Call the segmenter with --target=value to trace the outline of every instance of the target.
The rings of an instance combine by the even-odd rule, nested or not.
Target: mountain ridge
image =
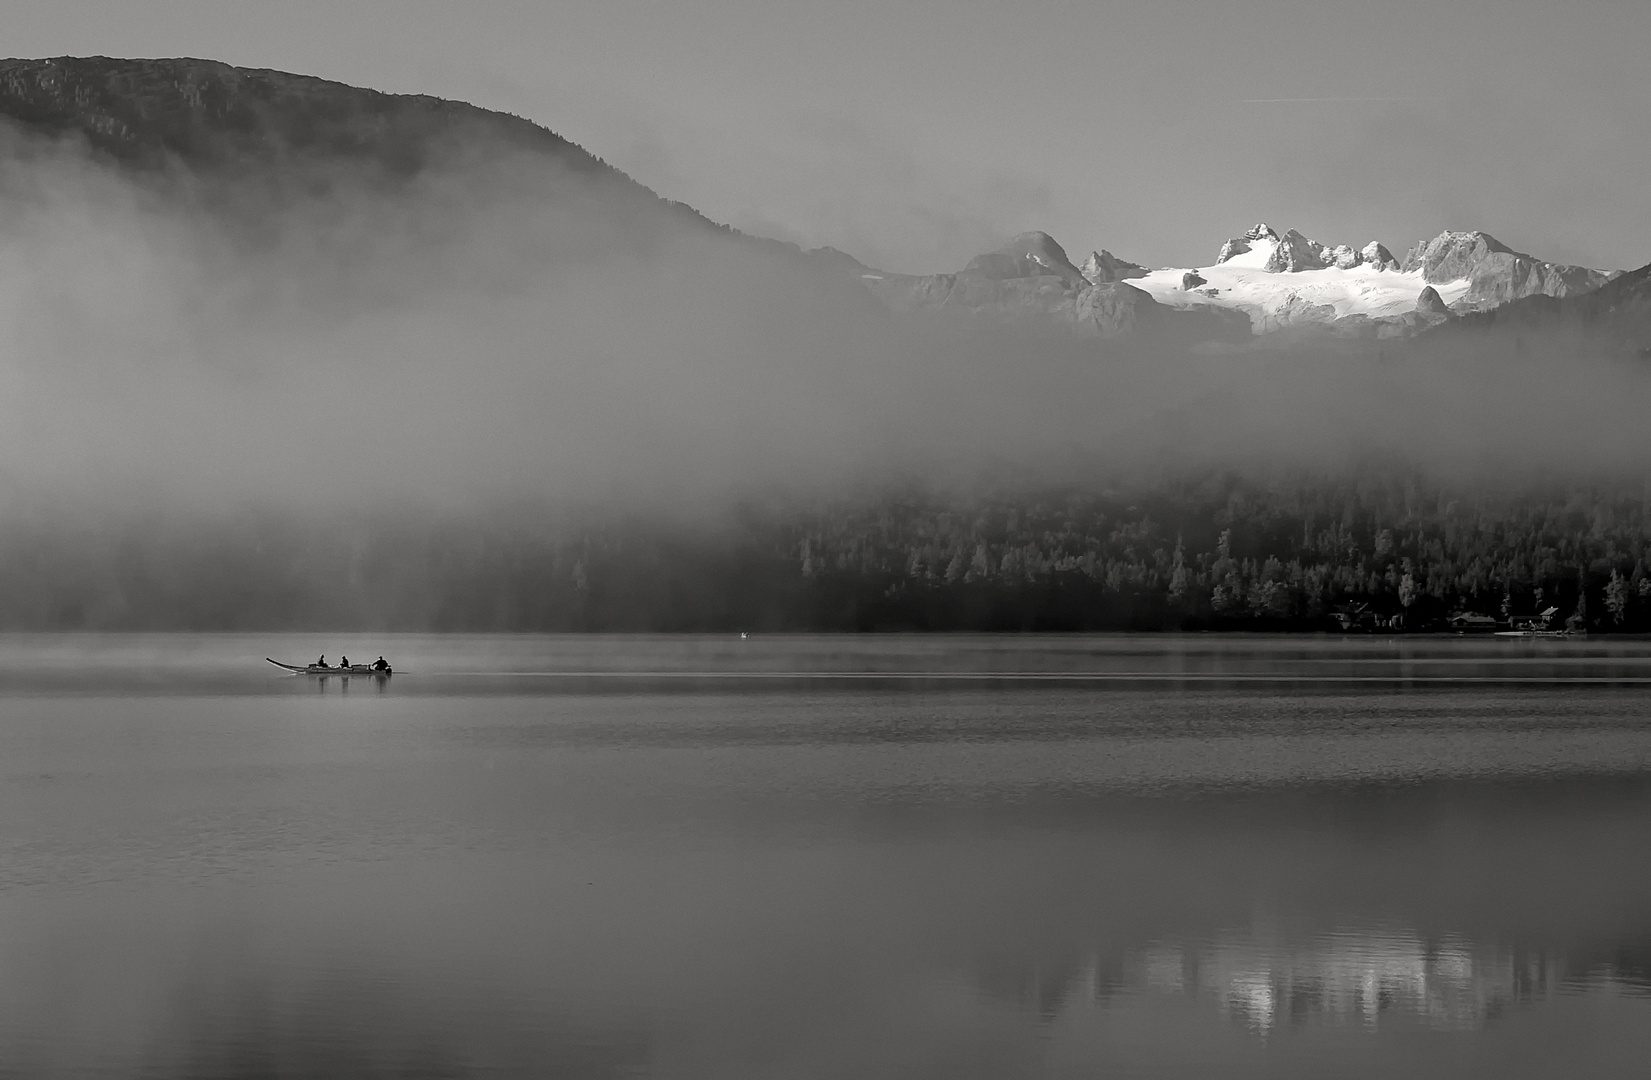
[[[439,136],[450,133],[458,120],[490,125],[495,133],[524,145],[561,154],[572,167],[618,173],[612,166],[550,130],[520,117],[430,95],[387,93],[316,77],[269,69],[242,68],[198,57],[137,59],[62,56],[0,59],[0,113],[47,135],[79,134],[97,151],[135,165],[159,165],[167,154],[198,167],[235,164],[236,153],[265,161],[288,154],[324,151],[331,157],[372,157],[391,167],[409,168],[421,165]]]
[[[429,95],[385,93],[316,77],[196,58],[125,59],[96,56],[0,60],[0,115],[17,128],[55,140],[79,140],[93,155],[124,169],[166,175],[182,171],[208,180],[226,203],[292,180],[305,193],[337,182],[340,165],[377,184],[396,185],[457,162],[469,169],[515,153],[554,162],[569,176],[597,182],[630,216],[727,235],[841,281],[849,278],[894,312],[934,308],[994,317],[1041,320],[1107,338],[1153,335],[1231,344],[1285,330],[1352,338],[1408,337],[1457,315],[1495,309],[1528,298],[1573,298],[1595,291],[1621,273],[1539,260],[1478,231],[1446,232],[1414,244],[1401,262],[1378,240],[1355,246],[1319,243],[1298,231],[1259,224],[1224,242],[1210,266],[1150,268],[1097,247],[1079,266],[1050,234],[1027,231],[954,271],[923,275],[885,273],[833,248],[804,250],[716,223],[686,204],[666,199],[580,146],[527,119]]]
[[[609,196],[645,214],[656,212],[682,225],[734,235],[770,247],[781,242],[752,237],[710,219],[686,203],[665,198],[581,146],[526,118],[432,95],[396,94],[276,69],[244,68],[196,57],[142,58],[64,57],[0,59],[0,118],[19,130],[48,140],[78,142],[91,156],[128,173],[164,177],[186,175],[206,189],[194,192],[209,207],[266,199],[290,186],[301,196],[321,194],[346,182],[396,188],[442,168],[461,168],[473,176],[514,154],[555,163],[566,178],[604,185]],[[234,195],[235,189],[255,191],[255,198]]]
[[[1084,287],[1125,281],[1166,310],[1157,317],[1165,321],[1172,313],[1243,314],[1254,337],[1286,329],[1316,331],[1344,337],[1409,337],[1456,315],[1485,310],[1528,296],[1568,297],[1587,293],[1622,273],[1548,262],[1515,250],[1481,231],[1448,231],[1413,245],[1402,262],[1375,239],[1359,247],[1318,243],[1292,228],[1281,232],[1262,222],[1224,242],[1210,266],[1148,268],[1099,250],[1080,268],[1073,265],[1058,242],[1042,231],[1020,234],[998,250],[977,256],[960,272],[932,275],[888,274],[857,263],[860,280],[898,311],[934,307],[1002,315],[1040,314],[1092,329],[1076,312]],[[999,283],[993,288],[957,287],[972,275]],[[1215,338],[1231,340],[1231,320]],[[1102,334],[1116,334],[1116,327],[1100,327]],[[1005,284],[1019,278],[1019,288]]]

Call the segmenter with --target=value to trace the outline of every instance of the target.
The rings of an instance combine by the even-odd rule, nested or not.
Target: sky
[[[843,249],[875,266],[914,273],[954,269],[1020,231],[1043,229],[1079,260],[1095,247],[1150,265],[1208,265],[1224,240],[1261,220],[1333,244],[1380,240],[1397,252],[1444,229],[1480,229],[1544,259],[1623,269],[1651,262],[1651,202],[1643,193],[1651,161],[1651,81],[1644,78],[1643,47],[1651,38],[1651,5],[1642,0],[1581,0],[1563,5],[1512,0],[1135,0],[838,0],[784,4],[763,0],[445,0],[282,0],[278,3],[7,0],[4,52],[13,55],[195,56],[304,73],[392,92],[435,94],[525,116],[569,138],[658,191],[749,232]]]

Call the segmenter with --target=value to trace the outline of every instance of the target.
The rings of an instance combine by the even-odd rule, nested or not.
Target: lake
[[[1201,636],[1087,637],[451,637],[274,635],[0,636],[0,1074],[121,1077],[504,1076],[607,1077],[1621,1077],[1640,1074],[1651,1047],[1651,641]],[[284,676],[263,659],[306,662],[322,650],[395,663],[390,681]]]

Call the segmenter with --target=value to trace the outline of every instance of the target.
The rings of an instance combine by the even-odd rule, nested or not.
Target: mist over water
[[[1630,1076],[1651,1032],[1650,879],[1638,852],[1651,816],[1651,732],[1639,683],[1651,669],[1645,643],[1540,642],[1526,667],[1490,643],[1150,637],[970,638],[955,649],[933,638],[679,638],[242,635],[10,635],[0,640],[0,1065],[8,1074],[65,1076],[540,1075],[607,1077],[1137,1075]],[[386,682],[257,674],[261,656],[323,646],[359,657],[386,650],[399,672]]]

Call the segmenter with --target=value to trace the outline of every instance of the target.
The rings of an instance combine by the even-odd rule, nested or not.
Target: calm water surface
[[[15,1076],[1095,1077],[1625,1077],[1645,1075],[1651,1041],[1651,642],[1189,637],[724,638],[248,636],[0,637],[0,1075]],[[389,682],[283,676],[262,659],[307,660],[322,650],[397,664]]]

